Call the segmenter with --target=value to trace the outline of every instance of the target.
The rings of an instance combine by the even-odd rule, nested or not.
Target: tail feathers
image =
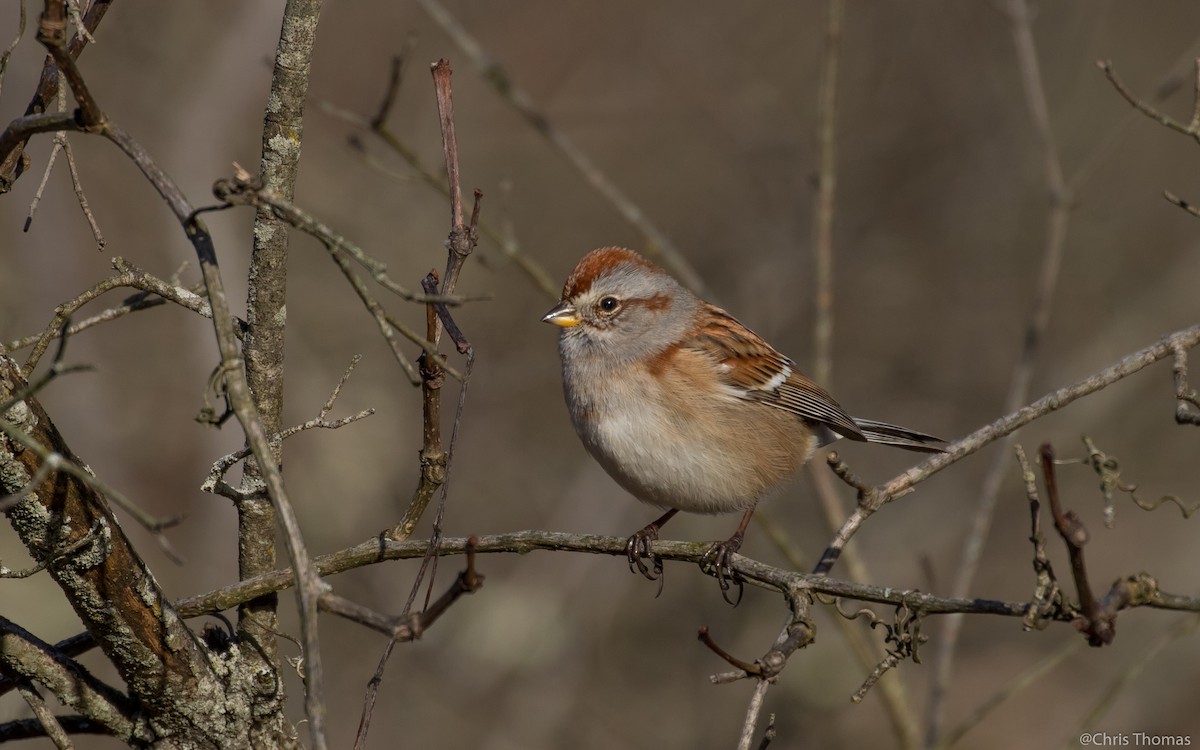
[[[945,441],[937,437],[906,428],[883,422],[868,419],[852,418],[867,442],[891,445],[915,451],[937,453],[944,452],[944,448],[934,445]]]

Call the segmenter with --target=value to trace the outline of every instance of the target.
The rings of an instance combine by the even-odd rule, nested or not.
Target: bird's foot
[[[733,606],[737,606],[741,599],[744,592],[743,579],[732,566],[732,556],[737,553],[743,542],[742,534],[736,534],[724,542],[715,542],[700,559],[700,567],[703,572],[716,578],[721,589],[722,595],[726,602]],[[735,585],[737,593],[734,598],[730,599],[730,592]]]
[[[659,524],[652,523],[629,537],[626,544],[627,557],[631,572],[640,574],[648,580],[657,581],[659,585],[656,598],[661,595],[663,588],[663,562],[661,557],[651,551],[651,543],[659,539]]]

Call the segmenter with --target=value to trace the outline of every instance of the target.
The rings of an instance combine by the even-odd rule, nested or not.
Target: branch
[[[141,145],[110,120],[102,120],[97,131],[119,147],[144,174],[179,221],[196,252],[212,312],[214,332],[221,356],[221,363],[218,369],[224,380],[229,402],[246,436],[247,442],[263,470],[265,486],[283,526],[289,557],[300,572],[304,584],[299,590],[300,612],[315,615],[317,598],[321,584],[317,581],[283,482],[279,467],[272,459],[272,450],[268,436],[262,425],[245,377],[244,364],[238,349],[236,327],[230,310],[211,237],[189,202],[172,179],[163,172]],[[304,621],[306,648],[316,649],[315,616]],[[199,710],[196,703],[165,701],[162,691],[154,696],[155,702],[175,705],[186,710]],[[193,720],[201,725],[209,724],[211,719],[198,717]],[[321,672],[310,668],[310,681]],[[61,129],[84,129],[81,125],[75,124]],[[314,737],[319,734],[320,727],[314,726]]]
[[[998,600],[942,597],[895,587],[856,583],[776,567],[739,555],[733,555],[733,568],[746,579],[761,587],[789,594],[811,592],[894,606],[904,604],[925,614],[944,614],[958,611],[1023,618],[1029,603]],[[627,538],[529,530],[502,534],[478,536],[475,549],[478,554],[525,554],[536,550],[563,551],[607,555],[625,559]],[[430,548],[428,540],[393,541],[381,536],[375,536],[357,545],[314,558],[314,565],[323,577],[389,560],[410,559],[424,556]],[[182,616],[189,618],[230,609],[254,597],[287,589],[295,583],[291,569],[283,569],[233,584],[208,593],[180,600],[176,604]],[[709,547],[706,542],[658,541],[652,543],[652,551],[665,559],[697,564]],[[1200,612],[1200,597],[1185,597],[1158,591],[1148,601],[1135,605],[1185,612]],[[468,540],[464,538],[443,538],[438,548],[438,556],[465,554]]]
[[[1200,324],[1168,335],[1162,339],[1075,383],[1058,389],[948,445],[943,453],[937,454],[881,485],[868,487],[859,482],[847,482],[858,490],[860,500],[855,510],[839,530],[813,572],[828,572],[836,562],[844,545],[870,516],[884,505],[912,491],[915,486],[929,477],[1042,416],[1063,408],[1076,400],[1109,386],[1172,354],[1180,348],[1189,349],[1200,343]],[[838,464],[837,453],[830,453],[830,464]]]
[[[1020,352],[1012,373],[1004,409],[1009,413],[1027,402],[1035,369],[1050,319],[1055,291],[1064,253],[1074,193],[1066,181],[1050,118],[1049,107],[1026,0],[1008,0],[1007,8],[1022,86],[1034,130],[1041,144],[1045,187],[1048,195],[1045,235],[1041,263],[1035,283],[1035,295],[1029,311]],[[985,543],[990,531],[1003,478],[1010,470],[1009,456],[1016,439],[1015,431],[1006,435],[985,476],[951,589],[952,596],[965,596],[974,582]],[[943,720],[944,700],[951,679],[954,657],[963,624],[963,617],[952,617],[945,624],[935,652],[925,723],[926,745],[935,745]]]
[[[414,292],[393,280],[388,274],[388,265],[375,258],[319,220],[293,204],[291,199],[261,185],[236,164],[235,175],[232,179],[222,179],[214,182],[213,195],[227,206],[250,205],[262,209],[270,209],[277,218],[317,239],[331,252],[338,251],[343,252],[364,268],[377,283],[407,301],[422,303],[435,302],[452,305],[487,297],[460,297],[445,294],[433,295]]]
[[[157,278],[129,263],[120,257],[114,257],[111,262],[118,274],[102,281],[55,308],[55,316],[40,333],[15,340],[3,346],[3,352],[12,352],[30,346],[34,347],[21,371],[27,378],[33,371],[53,340],[63,334],[70,335],[136,310],[144,309],[162,304],[167,301],[173,302],[204,317],[211,318],[212,313],[207,302],[194,291]],[[107,292],[122,287],[138,289],[144,292],[126,299],[121,305],[78,323],[64,326],[70,317],[85,305]],[[147,295],[156,295],[159,300]]]
[[[1063,511],[1061,503],[1057,483],[1053,448],[1048,442],[1040,447],[1040,462],[1056,529],[1061,537],[1067,549],[1071,567],[1081,605],[1083,620],[1079,630],[1087,633],[1089,644],[1093,646],[1108,645],[1115,636],[1115,610],[1111,612],[1104,611],[1095,597],[1088,580],[1082,547],[1089,541],[1089,535],[1084,525],[1073,511]]]
[[[0,742],[4,742],[40,738],[46,736],[46,732],[40,721],[36,719],[21,719],[0,724]],[[99,723],[81,716],[55,716],[56,720],[66,734],[93,734],[108,735],[112,734],[107,727]]]
[[[394,86],[398,84],[399,78],[396,72],[398,62],[394,60],[391,79],[379,112],[371,118],[340,108],[328,102],[321,102],[323,111],[351,124],[367,129],[381,140],[414,170],[423,183],[449,198],[449,189],[445,181],[422,161],[413,149],[409,148],[395,131],[386,125],[386,116],[395,93]],[[481,219],[478,230],[497,245],[507,260],[513,262],[546,297],[556,300],[560,297],[560,286],[539,262],[521,250],[511,234]],[[348,137],[349,147],[364,160],[368,166],[397,181],[404,181],[408,175],[400,175],[389,169],[368,153],[362,141],[356,134]]]
[[[703,281],[678,248],[645,214],[636,204],[607,177],[577,145],[551,123],[544,113],[538,111],[528,94],[517,86],[500,65],[486,54],[480,45],[438,0],[421,0],[422,7],[453,40],[478,69],[485,83],[490,84],[499,97],[525,118],[534,131],[546,139],[624,218],[644,235],[648,244],[647,253],[658,258],[685,286],[703,296]]]
[[[1200,144],[1200,91],[1197,92],[1196,110],[1190,123],[1185,124],[1158,110],[1140,99],[1127,88],[1117,75],[1111,61],[1107,60],[1096,61],[1096,64],[1116,90],[1126,101],[1138,111],[1167,128],[1191,137]]]
[[[52,692],[59,701],[102,727],[104,732],[110,733],[123,740],[148,739],[148,729],[137,716],[137,706],[125,696],[97,679],[75,661],[6,618],[0,616],[0,661],[6,672],[39,682]],[[0,739],[7,739],[4,734],[6,725],[0,725]]]
[[[35,562],[48,561],[47,569],[87,628],[95,634],[133,694],[153,711],[165,716],[178,716],[198,709],[184,696],[215,688],[216,677],[189,629],[181,622],[110,512],[102,484],[84,470],[36,399],[28,397],[7,410],[7,417],[0,422],[10,440],[0,440],[0,491],[25,493],[22,500],[7,511],[8,518]],[[3,357],[0,361],[0,403],[24,384],[15,362]],[[55,455],[54,470],[36,487],[28,484]]]
[[[244,362],[236,361],[236,349],[222,347],[222,364],[230,390],[230,402],[246,432],[246,446],[252,449],[244,468],[238,512],[239,578],[250,578],[276,566],[275,535],[276,513],[286,529],[289,555],[302,574],[298,594],[304,665],[304,706],[314,749],[326,748],[324,680],[318,630],[318,600],[326,588],[312,569],[299,526],[285,498],[279,467],[282,460],[282,440],[275,437],[283,430],[284,340],[289,241],[286,225],[268,208],[260,206],[255,218],[247,288],[247,328],[242,351]],[[322,0],[288,0],[283,10],[261,138],[262,148],[259,176],[263,189],[290,201],[293,196],[301,152],[304,107]],[[279,672],[277,601],[270,597],[245,604],[239,611],[238,636],[258,644],[263,668]],[[280,712],[274,712],[270,733],[281,738],[291,732]],[[261,698],[271,705],[282,698],[282,685],[275,679],[276,688]],[[229,384],[230,375],[241,383]]]
[[[29,157],[23,152],[29,137],[37,130],[22,134],[18,131],[13,138],[8,136],[11,125],[0,138],[0,194],[10,191],[17,179],[23,174],[29,163]],[[25,119],[39,116],[46,112],[57,94],[59,83],[59,70],[54,57],[49,57],[44,65],[37,89],[25,111]],[[77,60],[88,44],[87,38],[94,32],[114,0],[93,0],[83,18],[83,27],[66,45],[66,54]],[[72,115],[64,114],[65,118],[74,119]],[[56,131],[60,128],[49,128]]]
[[[467,539],[465,551],[467,559],[466,567],[458,576],[453,584],[430,606],[418,613],[396,617],[384,616],[366,607],[328,592],[322,596],[320,604],[323,610],[343,617],[376,630],[391,637],[394,642],[410,642],[417,639],[443,615],[462,595],[473,593],[482,587],[485,577],[475,571],[475,536]]]
[[[419,359],[423,401],[423,440],[420,454],[421,478],[403,519],[389,534],[391,539],[408,538],[437,490],[441,490],[428,548],[408,595],[401,617],[407,619],[427,572],[431,568],[425,609],[436,616],[465,591],[473,591],[483,581],[474,572],[474,536],[467,543],[468,566],[456,585],[431,608],[428,604],[436,572],[445,506],[448,496],[450,470],[474,358],[473,349],[456,325],[445,303],[430,300],[426,305],[426,334],[434,349],[426,350]],[[447,266],[440,290],[442,297],[453,295],[463,266],[477,246],[481,191],[474,190],[474,204],[469,223],[465,225],[462,204],[460,166],[453,112],[452,71],[448,60],[440,59],[431,66],[436,95],[450,198],[451,227],[446,242]],[[448,450],[443,450],[441,438],[441,391],[445,366],[437,351],[443,329],[449,334],[459,352],[466,355],[466,376],[461,381],[455,419]],[[391,654],[403,631],[397,628],[412,628],[408,623],[390,621],[392,637],[385,649],[374,676],[369,684],[355,745],[356,749],[364,745],[378,689]],[[436,271],[430,271],[422,281],[422,290],[429,299],[438,291]]]
[[[331,421],[327,417],[346,382],[361,359],[360,354],[355,356],[316,417],[298,425],[283,430],[274,440],[281,442],[298,433],[314,429],[337,429],[375,414],[374,408],[364,409],[352,415]],[[236,489],[224,482],[224,475],[239,462],[252,454],[248,447],[226,455],[215,461],[201,487],[202,491],[219,494],[241,502],[246,496],[246,490]]]

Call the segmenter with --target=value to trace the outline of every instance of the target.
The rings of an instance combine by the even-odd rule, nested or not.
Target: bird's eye
[[[598,306],[601,311],[607,313],[613,313],[619,308],[620,302],[615,296],[605,296],[599,300]]]

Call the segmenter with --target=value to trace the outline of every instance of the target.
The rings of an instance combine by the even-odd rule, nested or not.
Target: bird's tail
[[[944,452],[944,449],[934,444],[946,442],[940,438],[896,425],[868,419],[852,418],[864,438],[869,442],[891,445],[915,451],[937,453]]]

